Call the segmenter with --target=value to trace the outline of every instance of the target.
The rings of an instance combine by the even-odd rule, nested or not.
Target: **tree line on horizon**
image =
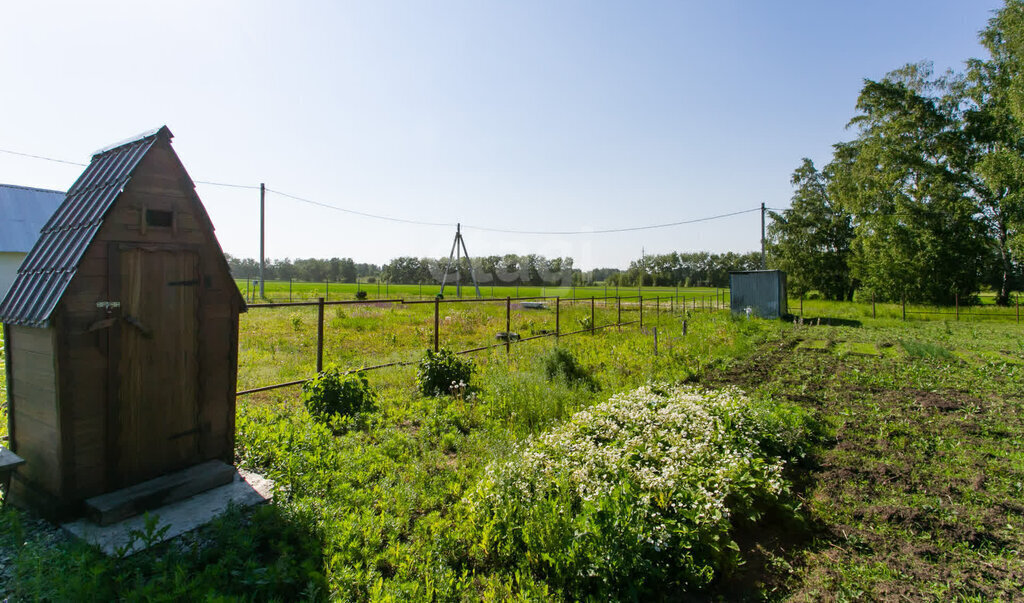
[[[599,268],[585,271],[575,267],[574,259],[570,257],[547,258],[539,254],[512,255],[472,257],[472,267],[480,285],[567,286],[601,285],[626,287],[643,286],[696,286],[729,287],[729,271],[757,269],[760,265],[760,254],[756,252],[745,253],[674,252],[665,254],[647,255],[631,262],[627,269]],[[287,280],[348,283],[381,281],[396,284],[439,284],[447,272],[448,282],[455,282],[457,267],[449,264],[448,258],[423,258],[401,256],[383,265],[355,262],[350,258],[267,259],[264,268],[264,279],[269,280]],[[237,278],[257,278],[259,274],[259,261],[252,258],[240,258],[226,254],[231,273]],[[470,283],[470,263],[463,257],[458,267],[462,283]]]
[[[978,35],[989,57],[965,61],[965,70],[936,75],[930,63],[907,64],[877,81],[866,79],[856,102],[857,112],[848,125],[857,132],[853,140],[835,144],[831,161],[820,169],[806,158],[791,176],[795,189],[790,210],[772,213],[767,235],[771,266],[787,271],[790,291],[800,296],[815,290],[827,299],[852,299],[856,296],[946,304],[971,302],[984,286],[993,288],[997,304],[1009,304],[1011,292],[1021,290],[1024,247],[1024,47],[1024,0],[1007,0]]]

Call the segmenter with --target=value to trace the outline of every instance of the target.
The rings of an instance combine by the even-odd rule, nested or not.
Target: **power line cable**
[[[89,164],[49,157],[9,150],[5,149],[0,149],[1,152],[13,155],[65,164],[83,167],[87,167]],[[253,189],[258,190],[259,186],[224,183],[198,180],[194,180],[195,183],[202,184],[225,187],[245,189]]]
[[[258,186],[215,182],[198,180],[192,181],[197,184],[201,184],[233,188],[253,190],[258,190],[261,188]]]
[[[608,229],[563,231],[537,231],[494,228],[462,224],[462,227],[481,231],[511,234],[540,235],[560,235],[558,236],[605,234],[656,229],[709,221],[759,211],[760,207],[717,215],[668,223],[631,227]],[[453,227],[455,223],[440,223],[412,220],[371,214],[311,200],[268,188],[267,191],[298,201],[334,210],[366,217],[419,225]]]
[[[605,234],[650,230],[704,222],[760,211],[760,207],[723,214],[667,223],[630,227],[607,229],[563,231],[538,231],[484,227],[463,224],[463,227],[486,232],[513,234],[550,236],[554,235],[563,236]],[[266,191],[297,201],[354,215],[399,223],[438,227],[451,227],[457,224],[424,221],[393,217],[358,211],[312,200],[272,189],[266,187]],[[88,164],[3,149],[0,152],[36,159],[84,167]],[[197,180],[193,183],[215,186],[251,190],[259,190],[260,186]],[[776,211],[789,211],[780,208]]]
[[[4,149],[0,149],[0,152],[25,157],[49,161],[59,163],[85,167],[87,164],[65,160],[19,152]]]
[[[760,207],[723,214],[668,223],[631,227],[608,229],[565,231],[536,231],[490,228],[467,225],[463,225],[464,228],[469,228],[483,231],[503,233],[537,235],[575,235],[604,234],[647,230],[671,227],[708,221],[749,213],[762,211]]]
[[[305,203],[355,215],[401,223],[429,226],[455,227],[456,223],[442,223],[414,220],[374,214],[340,207],[289,194],[284,192],[267,188],[266,191],[291,199]]]

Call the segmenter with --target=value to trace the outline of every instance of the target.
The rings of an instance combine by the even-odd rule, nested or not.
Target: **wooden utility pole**
[[[761,269],[766,271],[766,254],[765,221],[766,209],[765,204],[763,201],[761,204]]]
[[[265,184],[261,182],[260,187],[260,254],[259,277],[259,293],[261,299],[265,298],[264,274],[265,254]]]

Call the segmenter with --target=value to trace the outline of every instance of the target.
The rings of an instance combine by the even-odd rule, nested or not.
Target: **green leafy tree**
[[[948,93],[951,86],[946,78],[933,79],[929,64],[908,65],[878,81],[866,80],[857,103],[859,114],[850,122],[860,130],[856,141],[837,145],[833,163],[834,189],[842,205],[852,212],[855,236],[852,246],[851,266],[853,277],[884,299],[898,299],[905,295],[908,299],[944,304],[979,291],[985,252],[985,237],[976,215],[977,207],[970,195],[970,180],[963,168],[968,150],[957,117],[957,108]]]
[[[805,158],[790,179],[796,189],[793,196],[791,209],[783,213],[770,212],[772,221],[768,226],[768,239],[772,265],[787,272],[789,288],[799,296],[813,290],[817,290],[826,298],[835,300],[852,299],[857,282],[852,276],[849,263],[853,233],[852,216],[836,203],[829,190],[830,179],[827,171],[819,171],[810,159]]]
[[[1020,268],[1015,260],[1024,249],[1021,233],[1024,226],[1024,125],[1024,87],[1024,2],[1011,1],[992,19],[980,37],[990,56],[987,60],[969,60],[967,74],[958,91],[963,107],[963,134],[970,144],[967,169],[971,172],[971,191],[978,205],[980,219],[987,231],[995,262],[990,281],[997,293],[996,303],[1008,305],[1010,289],[1019,285]]]

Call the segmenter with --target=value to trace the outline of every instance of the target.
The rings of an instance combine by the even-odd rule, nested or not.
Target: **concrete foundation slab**
[[[257,474],[238,470],[230,483],[200,493],[190,497],[150,511],[147,515],[158,517],[156,531],[168,527],[160,536],[147,543],[141,537],[145,530],[146,516],[134,516],[110,525],[100,526],[86,519],[62,524],[64,529],[101,549],[105,554],[114,555],[119,553],[132,554],[180,535],[208,523],[225,511],[231,503],[243,506],[252,506],[265,502],[271,498],[273,482]]]

